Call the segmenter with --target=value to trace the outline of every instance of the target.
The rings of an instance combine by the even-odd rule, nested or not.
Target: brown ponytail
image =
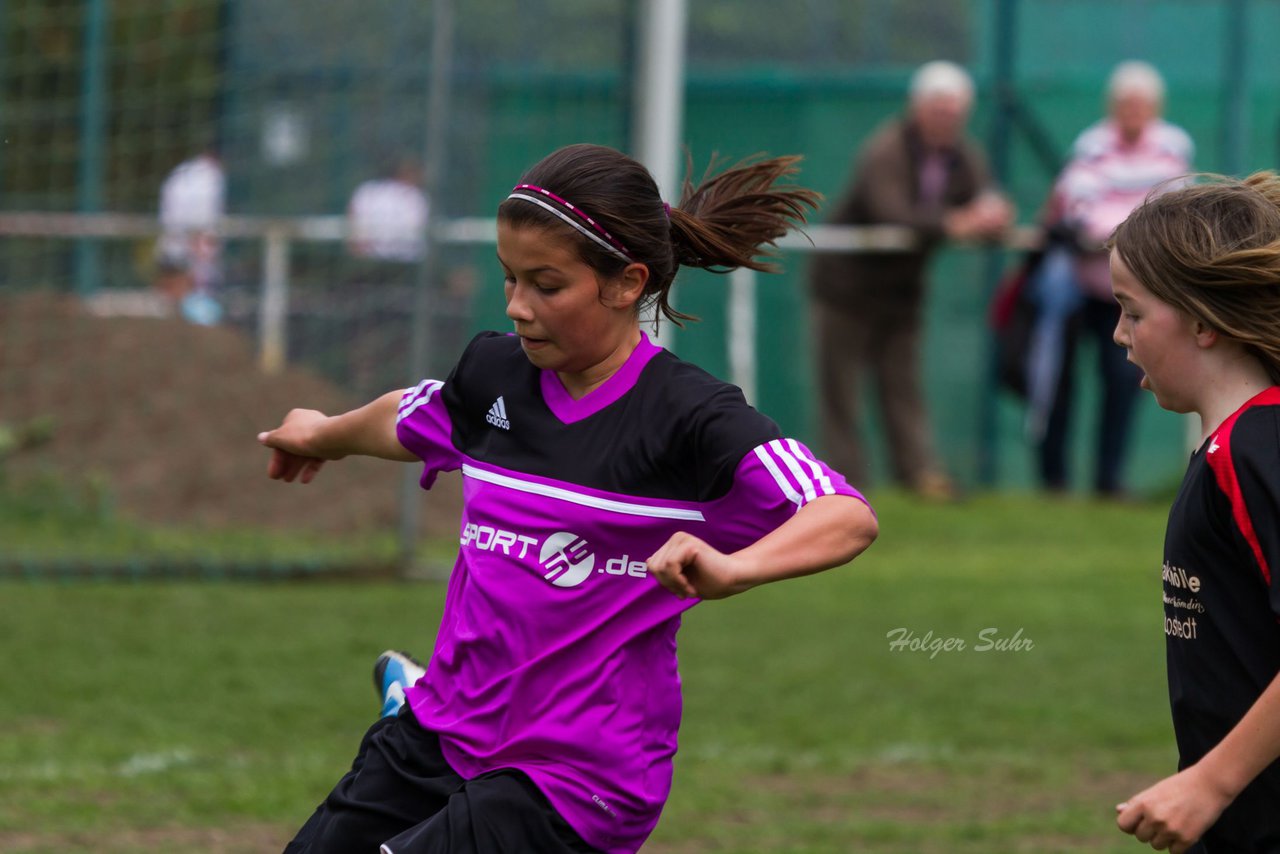
[[[795,222],[804,223],[807,208],[816,208],[820,195],[813,191],[790,185],[777,185],[779,180],[797,173],[798,156],[786,156],[769,159],[750,158],[717,175],[712,175],[716,163],[711,163],[698,186],[685,179],[679,208],[672,210],[673,241],[680,265],[726,272],[740,266],[769,273],[777,270],[776,265],[756,260],[762,246],[774,246]]]

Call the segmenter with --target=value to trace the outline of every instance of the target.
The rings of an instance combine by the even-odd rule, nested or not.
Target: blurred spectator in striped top
[[[1126,360],[1126,353],[1111,342],[1118,309],[1111,294],[1108,255],[1103,246],[1113,230],[1152,192],[1178,188],[1192,168],[1193,144],[1186,131],[1162,119],[1166,85],[1157,70],[1145,62],[1127,61],[1114,68],[1107,85],[1107,116],[1082,132],[1074,142],[1069,161],[1056,181],[1046,212],[1048,248],[1031,287],[1039,309],[1028,361],[1028,436],[1037,447],[1040,476],[1044,487],[1057,492],[1069,488],[1067,449],[1074,394],[1074,355],[1081,336],[1096,340],[1103,393],[1092,487],[1101,496],[1121,496],[1125,491],[1123,473],[1141,372]]]

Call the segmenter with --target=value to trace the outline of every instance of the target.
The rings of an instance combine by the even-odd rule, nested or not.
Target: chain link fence
[[[425,564],[455,536],[458,484],[449,480],[405,511],[392,468],[372,461],[344,461],[307,490],[269,483],[253,437],[294,405],[336,410],[447,368],[474,330],[506,326],[492,258],[491,213],[521,170],[558,145],[585,140],[627,148],[634,132],[636,30],[646,2],[475,0],[459,7],[449,26],[448,116],[439,151],[428,151],[428,98],[433,76],[433,7],[413,0],[273,0],[5,0],[0,12],[0,566],[25,574],[298,574],[393,571],[406,552],[396,533],[406,512],[418,520]],[[833,197],[841,191],[856,146],[901,105],[906,77],[921,61],[949,57],[973,68],[981,91],[972,130],[993,148],[1007,149],[1006,186],[1030,224],[1070,139],[1100,114],[1103,80],[1117,60],[1152,60],[1169,78],[1169,117],[1193,133],[1200,168],[1238,172],[1275,165],[1280,138],[1280,59],[1264,40],[1280,26],[1280,8],[1261,2],[1044,0],[804,0],[785,9],[763,0],[689,0],[685,136],[695,171],[716,154],[732,159],[761,151],[805,154],[803,181]],[[944,455],[964,482],[981,483],[985,458],[994,460],[995,486],[1018,487],[1030,482],[1017,402],[999,397],[990,381],[987,316],[992,260],[988,253],[956,246],[937,259],[929,320],[925,378]],[[681,278],[679,305],[704,320],[673,339],[680,354],[727,378],[749,376],[757,403],[791,433],[812,442],[813,391],[803,239],[782,253],[786,273],[738,285],[701,273]],[[430,188],[430,216],[441,241],[428,264],[419,250],[381,255],[360,244],[353,205],[359,187]],[[1150,408],[1141,412],[1133,481],[1150,490],[1175,480],[1181,467],[1181,425]],[[164,220],[162,189],[183,163],[196,175],[205,156],[221,174],[214,222]],[[429,306],[426,350],[411,364],[411,303],[422,292]],[[423,182],[418,171],[434,157],[446,167]]]

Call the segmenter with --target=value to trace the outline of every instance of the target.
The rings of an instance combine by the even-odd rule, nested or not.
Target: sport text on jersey
[[[464,527],[460,542],[462,547],[487,552],[497,552],[522,562],[536,563],[538,572],[554,586],[565,588],[577,587],[594,574],[609,576],[623,576],[642,579],[648,576],[647,564],[641,560],[633,560],[630,555],[609,558],[597,565],[595,549],[586,539],[572,532],[562,531],[554,533],[539,541],[536,537],[468,522]]]

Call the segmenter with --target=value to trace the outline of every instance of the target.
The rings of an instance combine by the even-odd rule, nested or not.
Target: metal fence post
[[[82,70],[79,118],[80,141],[77,183],[77,206],[81,214],[102,211],[107,121],[107,67],[109,0],[90,0],[85,9],[83,66]],[[82,236],[75,245],[75,292],[82,297],[95,293],[101,287],[102,247],[97,239]]]
[[[1222,170],[1225,174],[1238,175],[1244,172],[1249,128],[1248,33],[1248,0],[1231,0],[1227,5],[1226,43],[1224,47],[1222,141]]]
[[[994,25],[994,69],[993,80],[996,105],[991,129],[990,153],[993,176],[1002,189],[1006,188],[1009,173],[1012,120],[1016,105],[1014,64],[1016,44],[1018,0],[998,0]],[[987,370],[978,411],[977,482],[984,487],[994,486],[998,478],[998,408],[999,388],[997,368],[998,353],[993,335],[987,345]],[[997,288],[1004,261],[1004,254],[1000,246],[991,245],[984,252],[983,294],[984,305],[989,303]]]
[[[263,290],[259,310],[260,362],[261,369],[268,374],[278,373],[284,368],[287,357],[287,325],[289,258],[289,242],[287,233],[281,227],[268,228],[264,241],[264,273]]]
[[[433,285],[442,269],[439,210],[444,194],[441,190],[448,161],[448,125],[455,22],[453,0],[434,0],[432,10],[431,70],[426,112],[424,163],[428,196],[432,205],[426,238],[426,258],[421,262],[412,305],[412,326],[409,359],[409,376],[414,377],[436,369],[430,330]],[[417,466],[407,466],[401,476],[398,529],[399,567],[401,576],[410,576],[416,564],[422,502]]]

